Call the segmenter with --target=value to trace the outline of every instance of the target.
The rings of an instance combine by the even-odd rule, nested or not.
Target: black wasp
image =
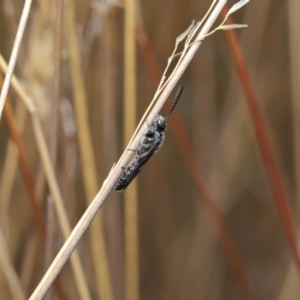
[[[175,96],[169,112],[165,118],[160,115],[156,116],[152,125],[147,130],[142,138],[137,150],[135,157],[131,162],[125,169],[117,184],[115,190],[120,192],[126,189],[132,180],[136,177],[143,167],[152,156],[155,152],[159,150],[163,143],[165,134],[164,132],[167,126],[167,120],[170,115],[174,109],[180,97],[183,90],[183,86],[179,86],[179,88]]]

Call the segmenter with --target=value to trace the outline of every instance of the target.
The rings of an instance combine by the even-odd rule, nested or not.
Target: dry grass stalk
[[[48,139],[49,151],[53,168],[55,172],[57,168],[57,151],[58,147],[59,125],[60,118],[59,117],[59,113],[61,82],[61,56],[62,50],[63,28],[63,12],[64,0],[58,0],[55,2],[54,31],[54,53],[53,57],[54,63],[53,90],[53,94],[51,104],[51,116],[49,122]],[[57,226],[56,218],[54,210],[54,205],[52,197],[48,195],[47,199],[46,214],[46,231],[45,254],[45,264],[47,268],[50,265],[53,257],[54,249],[55,230]],[[46,300],[52,299],[52,291],[51,288],[45,299]],[[45,183],[45,179],[41,181]],[[40,175],[44,177],[44,174]]]
[[[51,116],[50,120],[49,149],[52,161],[53,168],[56,169],[57,157],[58,132],[59,126],[59,108],[61,92],[61,54],[62,50],[63,28],[63,12],[64,0],[57,0],[55,7],[55,13],[54,36],[54,64],[53,91],[53,95]]]
[[[12,296],[14,300],[24,300],[26,299],[21,283],[10,258],[9,252],[6,246],[4,237],[3,236],[1,230],[0,233],[0,261],[1,269],[8,283]]]
[[[43,166],[45,172],[49,187],[51,193],[54,200],[55,205],[59,223],[61,229],[64,237],[66,240],[72,230],[68,222],[67,214],[64,207],[62,198],[52,165],[49,153],[43,132],[41,126],[40,121],[38,116],[34,105],[31,98],[26,94],[21,85],[13,74],[11,82],[12,86],[20,99],[24,102],[30,114],[33,125],[33,128],[39,152],[42,160]],[[86,281],[80,261],[77,252],[71,257],[71,263],[74,273],[75,279],[77,282],[77,286],[82,299],[90,299],[89,293]],[[1,55],[0,58],[0,67],[5,74],[7,70],[7,65],[5,61]]]
[[[38,230],[42,238],[45,238],[45,224],[41,207],[39,201],[38,196],[35,190],[34,179],[32,172],[30,168],[25,149],[19,134],[14,116],[11,102],[8,97],[8,101],[5,104],[4,109],[4,113],[6,121],[7,122],[10,134],[15,143],[16,147],[18,150],[18,156],[20,169],[29,197],[32,208],[33,216]],[[0,78],[0,86],[3,82],[3,78],[1,73]]]
[[[16,37],[12,51],[6,76],[4,82],[0,97],[0,120],[2,113],[3,109],[8,92],[10,86],[10,82],[13,75],[14,70],[18,55],[25,28],[27,23],[28,16],[30,11],[32,0],[26,0],[24,6],[24,7],[17,31]]]
[[[73,1],[69,1],[67,11],[67,26],[69,41],[70,66],[72,77],[76,119],[78,124],[78,137],[82,163],[85,197],[88,206],[91,200],[95,197],[99,187],[97,176],[95,157],[89,125],[88,118],[88,107],[85,89],[79,48],[76,30],[75,15],[74,5]],[[97,284],[99,296],[104,299],[111,300],[113,296],[112,294],[111,281],[109,271],[108,262],[103,231],[103,224],[101,214],[99,214],[95,219],[91,227],[91,235],[90,239],[93,258],[93,263],[98,282]]]
[[[28,236],[26,240],[27,241],[26,245],[23,250],[23,254],[24,254],[20,269],[19,275],[22,286],[26,295],[28,294],[28,291],[33,278],[35,266],[36,264],[36,258],[38,254],[39,249],[38,244],[38,235],[37,235],[35,230],[32,230]]]
[[[1,198],[0,207],[0,220],[6,223],[6,219],[8,215],[8,211],[12,193],[14,181],[15,179],[18,166],[18,161],[17,150],[14,145],[13,141],[10,140],[7,147],[4,166],[2,172],[0,184],[0,200]],[[16,110],[15,114],[19,133],[22,134],[25,124],[27,117],[27,113],[26,109],[22,103],[18,102],[16,106]]]
[[[136,113],[137,109],[136,86],[136,61],[135,24],[136,17],[135,15],[136,7],[135,0],[125,0],[124,5],[125,14],[124,35],[124,119],[124,137],[125,147],[136,127]],[[125,192],[124,196],[125,204],[125,299],[130,300],[139,300],[139,249],[138,226],[138,198],[137,181],[134,181]]]

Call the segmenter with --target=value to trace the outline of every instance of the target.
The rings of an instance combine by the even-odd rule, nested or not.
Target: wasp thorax
[[[167,125],[166,122],[165,118],[161,117],[163,116],[158,115],[155,119],[154,124],[155,122],[155,126],[158,131],[163,131],[165,130]]]

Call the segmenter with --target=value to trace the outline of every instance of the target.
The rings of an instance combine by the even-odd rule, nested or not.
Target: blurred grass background
[[[100,225],[86,234],[78,247],[84,273],[91,299],[130,299],[185,299],[246,299],[239,290],[213,232],[206,212],[197,193],[172,133],[169,128],[162,150],[150,160],[137,179],[137,210],[138,253],[134,262],[138,269],[138,278],[124,278],[126,267],[125,245],[131,243],[124,235],[127,224],[124,214],[123,194],[111,193],[101,210]],[[184,88],[182,98],[176,108],[215,201],[226,221],[241,257],[253,288],[260,299],[300,299],[299,278],[272,194],[236,67],[224,32],[219,32],[205,40],[180,81]],[[298,91],[299,49],[297,26],[297,1],[252,1],[232,16],[235,22],[248,24],[249,28],[237,31],[251,80],[253,90],[258,100],[296,223],[299,218],[299,151],[298,140],[299,98]],[[57,154],[56,173],[72,229],[92,199],[87,195],[85,173],[82,155],[84,145],[78,143],[78,132],[83,129],[73,104],[80,86],[74,85],[70,36],[67,18],[71,1],[61,1],[64,9],[61,30],[61,70],[59,104],[54,104],[55,93],[54,82],[58,75],[55,65],[55,21],[58,1],[33,1],[33,3],[15,72],[29,96],[34,100],[47,140],[51,145],[51,133],[57,138]],[[33,177],[46,225],[46,242],[41,238],[34,222],[27,189],[17,164],[14,147],[9,146],[10,136],[6,121],[1,119],[0,132],[0,251],[0,299],[26,299],[31,294],[64,241],[43,173],[29,116],[12,88],[9,95]],[[75,23],[81,62],[80,72],[83,77],[89,129],[95,160],[97,190],[124,149],[124,129],[128,121],[124,116],[124,77],[129,76],[124,69],[124,46],[127,36],[124,32],[124,9],[122,1],[75,1]],[[175,38],[187,28],[193,19],[201,20],[212,1],[193,0],[151,1],[136,1],[136,12],[139,25],[147,36],[158,65],[162,71],[173,50]],[[136,118],[140,119],[151,100],[157,86],[146,63],[147,55],[143,50],[137,33],[135,61],[136,67]],[[0,17],[0,51],[8,62],[24,1],[1,0]],[[80,299],[72,269],[68,263],[46,299]],[[97,257],[91,248],[103,230],[109,270],[105,285],[97,276],[97,266],[103,266],[102,253]],[[132,298],[125,292],[129,283],[138,287],[138,294]],[[53,109],[59,117],[53,126]],[[101,295],[103,289],[111,290],[112,294]],[[20,296],[16,291],[19,282]]]

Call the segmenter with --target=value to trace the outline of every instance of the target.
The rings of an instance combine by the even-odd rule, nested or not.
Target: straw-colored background
[[[206,39],[180,81],[185,89],[176,108],[210,193],[226,222],[244,266],[244,271],[257,298],[241,291],[237,278],[232,273],[211,224],[209,215],[203,205],[203,195],[198,193],[172,131],[176,124],[167,130],[164,146],[149,162],[125,196],[112,192],[101,209],[101,212],[77,248],[84,277],[81,293],[72,265],[68,262],[46,299],[89,299],[83,296],[86,288],[91,299],[114,300],[173,300],[300,299],[299,274],[296,270],[290,245],[276,205],[241,83],[225,32],[220,31]],[[162,73],[173,50],[175,38],[189,26],[193,19],[200,20],[212,2],[195,0],[150,0],[132,1],[136,6],[132,11],[129,1],[75,1],[75,16],[69,16],[71,1],[42,1],[33,2],[16,67],[15,74],[30,97],[34,100],[48,145],[56,145],[54,151],[49,147],[52,159],[56,160],[56,173],[70,225],[73,228],[119,157],[156,90],[158,77],[156,63]],[[300,66],[299,15],[300,7],[297,0],[282,1],[274,0],[252,1],[233,15],[234,22],[248,24],[249,28],[237,30],[238,37],[257,102],[260,108],[288,200],[292,210],[295,227],[299,222],[299,145],[299,75]],[[8,101],[12,106],[34,183],[35,190],[46,226],[46,239],[42,238],[34,220],[28,189],[16,158],[6,117],[2,117],[0,127],[0,300],[25,299],[29,297],[64,242],[64,238],[44,175],[30,116],[11,87]],[[8,62],[24,1],[1,0],[0,17],[0,52]],[[55,64],[55,51],[59,45],[57,36],[61,37],[61,61],[60,96],[55,96],[55,79],[59,78]],[[55,24],[58,2],[64,5],[61,30]],[[72,27],[79,50],[79,69],[74,61],[76,46],[72,37]],[[85,116],[77,101],[83,97],[87,111]],[[132,30],[131,23],[136,17],[138,30]],[[169,119],[176,123],[175,112]],[[144,45],[146,34],[149,44]],[[236,2],[229,1],[229,7]]]

